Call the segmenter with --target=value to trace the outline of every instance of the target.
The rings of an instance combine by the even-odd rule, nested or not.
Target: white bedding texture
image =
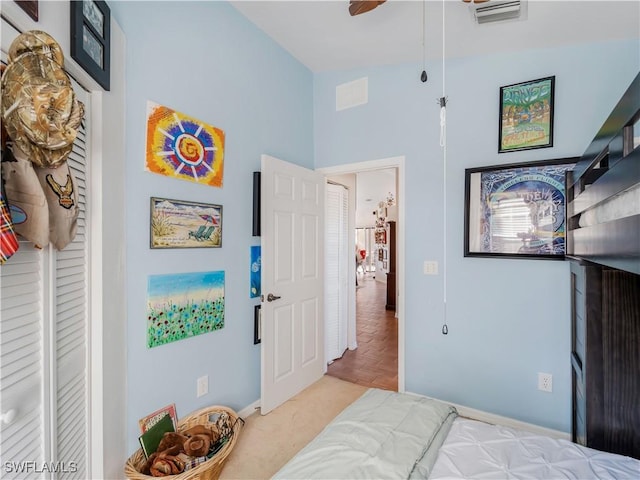
[[[432,480],[463,479],[640,479],[640,461],[629,457],[599,451],[569,442],[521,430],[458,417],[454,406],[424,397],[371,388],[334,419],[322,432],[286,464],[273,479],[428,479]]]
[[[576,444],[567,440],[557,439],[512,428],[488,424],[470,419],[456,418],[446,439],[440,449],[430,479],[434,480],[457,479],[494,479],[499,478],[522,479],[640,479],[640,461],[628,457],[599,451]]]

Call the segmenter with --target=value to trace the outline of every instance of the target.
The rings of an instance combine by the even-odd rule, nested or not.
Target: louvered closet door
[[[347,300],[348,282],[348,268],[356,269],[355,258],[355,246],[348,247],[348,190],[342,185],[327,184],[326,202],[325,233],[326,237],[325,292],[325,323],[326,357],[327,363],[341,357],[347,347],[348,304]]]
[[[11,423],[0,422],[0,478],[88,479],[89,438],[88,423],[88,338],[89,334],[87,200],[86,130],[82,128],[68,162],[75,178],[80,209],[77,236],[61,253],[49,246],[42,250],[34,249],[28,241],[20,240],[20,250],[0,268],[0,411],[3,415],[14,411],[15,417]],[[85,123],[89,115],[88,95],[75,84],[75,91],[86,107]]]
[[[53,309],[55,316],[52,328],[54,335],[52,339],[52,354],[55,358],[56,374],[52,391],[55,391],[54,418],[52,435],[55,440],[53,444],[53,458],[67,466],[74,462],[74,466],[66,469],[66,473],[59,475],[60,479],[72,478],[83,479],[88,478],[88,459],[89,433],[88,396],[89,392],[88,373],[88,269],[87,197],[86,130],[81,128],[68,162],[74,177],[78,194],[79,213],[77,233],[73,241],[59,252],[52,249],[55,260],[55,292]]]

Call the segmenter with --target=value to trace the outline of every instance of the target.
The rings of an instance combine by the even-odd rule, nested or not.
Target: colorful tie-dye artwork
[[[148,276],[147,311],[147,347],[150,348],[224,328],[225,300],[225,271],[220,271],[157,275]]]
[[[222,130],[164,106],[148,101],[147,106],[146,171],[221,188],[223,180],[225,134]]]

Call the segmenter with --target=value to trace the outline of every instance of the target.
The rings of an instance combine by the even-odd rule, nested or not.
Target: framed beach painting
[[[177,200],[155,197],[151,197],[150,214],[150,245],[151,249],[170,248],[218,248],[222,246],[222,206],[220,205]]]

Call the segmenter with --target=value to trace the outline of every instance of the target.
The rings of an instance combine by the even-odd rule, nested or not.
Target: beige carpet
[[[341,411],[364,393],[368,388],[325,375],[317,382],[266,415],[262,416],[259,411],[247,417],[238,442],[229,457],[219,479],[257,480],[270,478],[291,458],[319,433]]]

